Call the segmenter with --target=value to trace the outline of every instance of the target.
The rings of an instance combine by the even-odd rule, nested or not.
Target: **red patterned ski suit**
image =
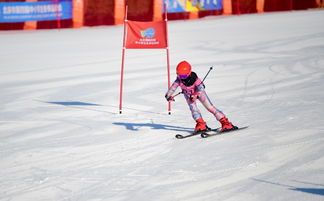
[[[166,93],[166,97],[171,97],[172,95],[180,85],[180,89],[181,88],[188,105],[191,111],[193,119],[197,120],[202,117],[201,113],[198,108],[195,100],[199,100],[205,108],[215,116],[217,120],[221,120],[225,116],[222,111],[218,110],[211,102],[206,93],[204,85],[201,80],[202,79],[198,78],[195,72],[191,72],[191,76],[194,80],[190,81],[193,83],[185,83],[185,80],[179,79],[177,76],[177,78],[173,83]]]

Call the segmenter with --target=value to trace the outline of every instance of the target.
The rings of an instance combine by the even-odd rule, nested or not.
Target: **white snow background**
[[[205,139],[198,136],[181,140],[174,138],[177,133],[185,134],[194,129],[195,124],[183,97],[178,96],[172,106],[172,115],[167,115],[167,104],[164,98],[167,87],[166,50],[126,50],[123,114],[119,114],[118,106],[123,26],[107,26],[92,28],[30,31],[0,31],[0,201],[7,201],[218,201],[253,201],[324,200],[324,30],[324,10],[313,10],[220,17],[211,17],[190,21],[169,21],[169,39],[172,82],[175,77],[175,67],[178,62],[188,60],[200,77],[204,76],[210,66],[214,67],[205,82],[207,92],[214,105],[223,111],[233,123],[239,126],[249,125],[248,129],[233,133]],[[209,127],[216,127],[220,125],[211,114],[198,104]]]

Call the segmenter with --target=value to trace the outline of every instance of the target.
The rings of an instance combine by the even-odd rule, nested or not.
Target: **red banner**
[[[166,23],[165,21],[153,22],[127,21],[127,29],[126,48],[131,49],[152,49],[150,48],[160,49],[167,48],[167,38]]]

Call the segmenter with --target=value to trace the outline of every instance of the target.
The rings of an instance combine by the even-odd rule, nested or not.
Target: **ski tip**
[[[178,134],[174,136],[178,139],[182,139],[184,137],[182,135]]]

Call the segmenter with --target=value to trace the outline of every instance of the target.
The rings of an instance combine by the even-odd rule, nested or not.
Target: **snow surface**
[[[183,97],[178,96],[172,106],[172,115],[167,115],[167,104],[164,97],[167,87],[165,50],[126,50],[123,114],[119,115],[118,104],[123,26],[115,26],[77,29],[0,32],[0,39],[0,201],[142,201],[146,200],[163,201],[213,201],[217,200],[236,201],[240,200],[251,201],[324,200],[324,119],[324,10],[272,13],[223,17],[212,17],[191,21],[169,21],[170,52],[172,68],[172,81],[175,76],[174,66],[183,59],[190,61],[196,71],[202,78],[211,66],[215,67],[205,82],[207,92],[214,104],[224,112],[232,122],[240,126],[249,125],[248,129],[226,135],[203,139],[198,136],[181,140],[174,137],[178,133],[188,133],[195,125]],[[199,104],[206,121],[210,127],[218,127],[219,123]]]

